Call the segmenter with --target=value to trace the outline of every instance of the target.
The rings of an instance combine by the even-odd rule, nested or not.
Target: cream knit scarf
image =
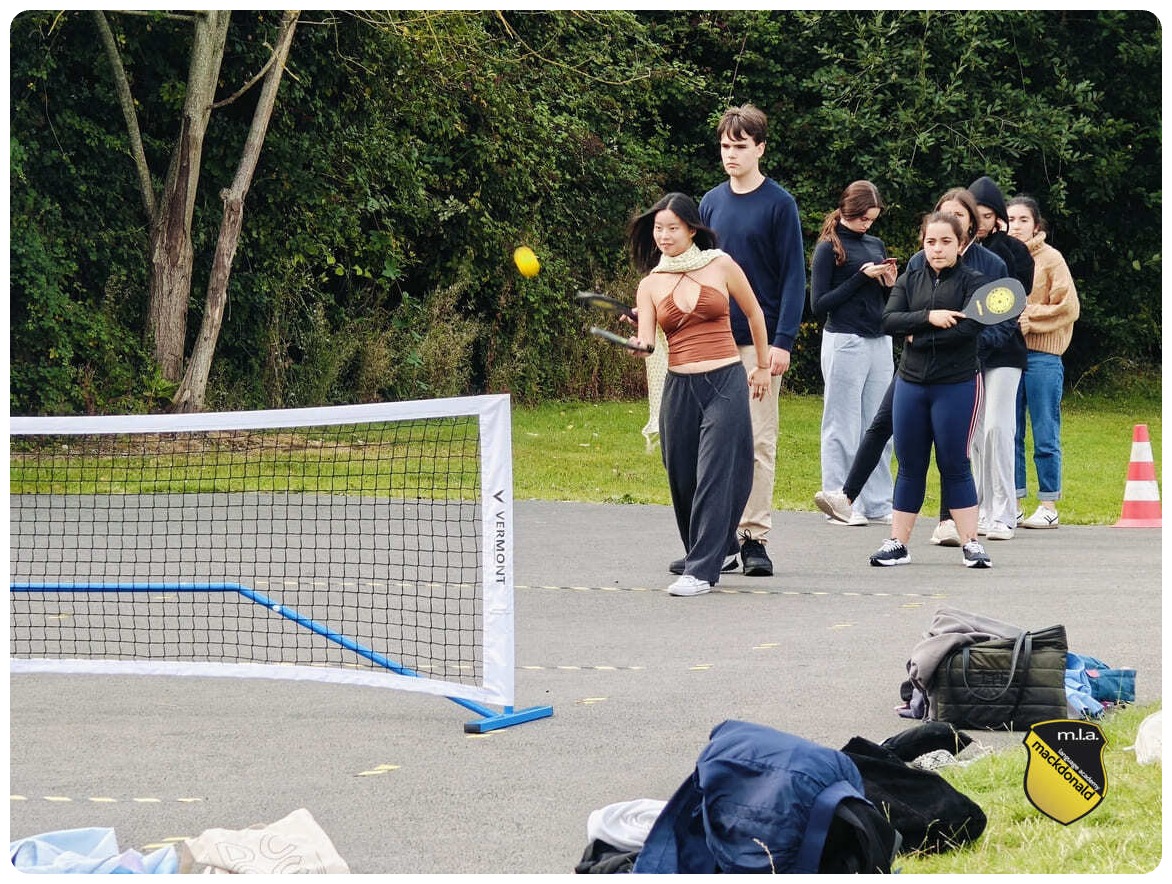
[[[675,256],[662,255],[659,264],[650,272],[660,272],[679,273],[699,269],[705,266],[726,253],[720,249],[712,249],[702,250],[694,244],[684,252]]]

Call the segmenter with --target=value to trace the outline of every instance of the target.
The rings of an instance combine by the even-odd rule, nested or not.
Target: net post
[[[464,732],[478,734],[552,716],[553,712],[552,706],[536,706],[516,711],[513,707],[505,707],[500,713],[492,713],[487,710],[484,718],[467,722],[464,726]],[[464,702],[460,705],[469,705]]]
[[[482,529],[484,632],[484,687],[510,700],[514,697],[515,656],[513,539],[514,535],[511,418],[511,400],[508,394],[479,396],[482,406],[479,416],[481,448]],[[464,733],[479,734],[553,716],[553,706],[534,706],[519,711],[507,704],[498,712],[477,703],[457,698],[448,698],[483,717],[464,723]]]

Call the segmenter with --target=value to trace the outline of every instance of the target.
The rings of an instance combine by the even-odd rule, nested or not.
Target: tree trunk
[[[179,134],[151,230],[151,267],[148,316],[146,332],[162,375],[169,380],[178,381],[183,371],[187,309],[191,286],[193,255],[191,232],[194,203],[200,173],[203,142],[214,99],[231,13],[225,9],[197,13],[186,94]]]
[[[175,412],[194,412],[203,408],[206,395],[207,383],[227,301],[229,279],[243,220],[243,205],[258,162],[299,15],[299,11],[286,11],[283,16],[271,64],[267,72],[238,168],[231,187],[221,192],[224,210],[208,285],[202,324],[181,384],[171,402]]]

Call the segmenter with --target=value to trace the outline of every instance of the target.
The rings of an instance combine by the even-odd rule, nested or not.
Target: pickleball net
[[[443,696],[479,714],[464,730],[481,732],[553,714],[549,706],[514,709],[511,416],[508,396],[480,396],[410,402],[269,411],[108,417],[13,418],[10,425],[10,663],[12,671],[278,678],[397,688]]]

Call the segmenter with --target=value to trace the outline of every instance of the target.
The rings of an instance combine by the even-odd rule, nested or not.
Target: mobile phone
[[[889,257],[884,259],[883,264],[896,264],[897,260],[895,258]]]

